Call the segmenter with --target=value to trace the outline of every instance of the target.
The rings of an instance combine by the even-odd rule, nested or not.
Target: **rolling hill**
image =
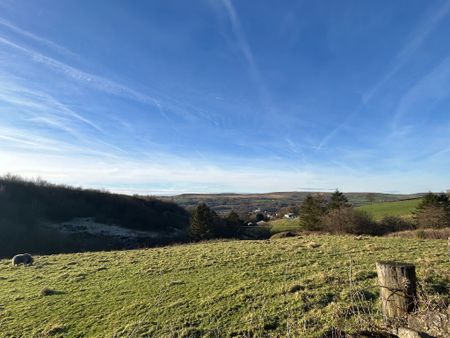
[[[416,198],[414,199],[408,199],[397,201],[393,201],[377,203],[367,204],[356,207],[356,209],[366,212],[376,221],[379,221],[385,217],[389,216],[406,217],[406,218],[411,217],[413,212],[422,199]],[[295,219],[278,219],[269,222],[270,231],[272,234],[284,231],[298,231],[302,229],[301,221],[297,218]]]
[[[103,191],[90,190],[50,184],[42,181],[27,181],[12,176],[0,177],[0,257],[10,256],[18,252],[45,253],[71,252],[91,250],[99,250],[135,247],[162,244],[182,239],[189,222],[189,214],[185,209],[173,203],[151,198],[114,194]]]
[[[447,241],[388,238],[356,238],[352,236],[333,236],[321,235],[262,241],[219,241],[151,249],[37,256],[33,267],[11,266],[10,260],[0,260],[0,337],[42,337],[53,336],[76,337],[226,337],[230,336],[299,337],[318,337],[333,327],[352,332],[375,327],[381,323],[379,292],[376,282],[375,262],[379,260],[399,260],[416,264],[418,277],[424,291],[432,293],[436,299],[448,300],[449,279]]]
[[[200,203],[203,202],[220,214],[225,214],[233,210],[241,214],[246,214],[258,209],[274,212],[285,206],[300,205],[308,194],[320,194],[326,197],[331,195],[331,193],[317,192],[274,192],[276,193],[256,194],[185,194],[167,197],[160,197],[166,200],[174,202],[188,209],[194,207]],[[413,194],[409,195],[397,194],[369,193],[354,193],[350,192],[345,194],[351,203],[355,206],[360,206],[365,204],[404,200],[421,197],[424,194]]]

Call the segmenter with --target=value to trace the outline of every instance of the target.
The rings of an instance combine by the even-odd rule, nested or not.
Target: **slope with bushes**
[[[148,198],[115,194],[103,191],[91,190],[51,184],[43,181],[28,181],[12,176],[0,177],[0,230],[2,235],[0,239],[0,256],[10,255],[19,251],[26,251],[46,253],[95,249],[107,249],[121,245],[113,240],[107,240],[98,236],[92,237],[84,231],[68,238],[60,233],[55,227],[45,226],[70,221],[79,218],[90,218],[93,222],[106,225],[110,224],[138,231],[146,231],[160,233],[162,237],[169,236],[174,233],[182,234],[189,222],[189,215],[184,209],[173,203],[161,201],[153,198]]]

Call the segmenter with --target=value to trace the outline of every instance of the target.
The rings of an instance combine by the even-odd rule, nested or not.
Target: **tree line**
[[[300,206],[294,208],[298,211],[301,226],[303,230],[341,234],[354,234],[383,235],[393,232],[408,230],[431,228],[436,229],[450,227],[450,197],[443,193],[439,194],[429,193],[424,196],[410,218],[391,216],[385,217],[379,221],[375,221],[367,212],[355,209],[346,196],[337,189],[328,199],[319,194],[308,194]],[[237,238],[241,235],[244,222],[236,212],[232,211],[225,217],[221,217],[202,202],[192,212],[189,235],[192,240],[203,240],[215,238]]]
[[[208,207],[205,203],[201,203],[192,211],[191,222],[188,233],[191,239],[196,240],[205,240],[215,238],[237,238],[240,236],[241,228],[244,223],[243,221],[236,212],[232,211],[224,218],[220,217],[217,213]]]
[[[388,216],[377,222],[366,212],[354,208],[343,193],[336,190],[328,201],[323,196],[309,194],[299,208],[300,220],[306,230],[327,232],[332,233],[347,233],[358,234],[381,235],[393,232],[409,230],[429,228],[436,229],[450,227],[450,200],[449,196],[443,193],[439,194],[429,193],[424,196],[410,218],[392,216]]]

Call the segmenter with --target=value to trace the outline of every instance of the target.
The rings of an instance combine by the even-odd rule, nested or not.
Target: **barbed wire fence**
[[[342,327],[345,321],[351,318],[362,328],[371,331],[384,331],[387,327],[380,325],[382,316],[381,311],[373,307],[374,300],[369,295],[377,294],[379,287],[378,283],[368,286],[355,285],[355,263],[352,257],[366,252],[363,250],[353,250],[349,253],[347,281],[342,283],[341,291],[348,290],[349,307],[344,310],[342,315],[336,318],[326,337],[343,337]],[[158,319],[161,313],[159,307],[163,302],[171,281],[167,281],[165,287],[160,289],[155,301],[146,313],[134,326],[127,336],[128,338],[153,336],[145,333],[139,332],[151,317],[152,321],[157,323],[152,332],[158,332],[159,337],[180,337],[178,332],[180,328],[179,323],[171,322],[167,330],[161,331],[161,323]],[[242,327],[247,331],[237,336],[244,338],[269,336],[265,329],[265,310],[269,300],[264,295],[257,306],[249,312],[249,317],[240,321]],[[307,323],[301,321],[295,313],[299,309],[293,307],[291,303],[286,303],[284,308],[277,311],[270,311],[269,316],[278,318],[284,322],[284,329],[283,336],[288,338],[293,337],[302,330],[307,331]],[[185,335],[182,337],[198,337],[199,331],[204,336],[213,338],[225,336],[228,332],[227,324],[221,314],[211,314],[207,321],[208,329],[200,329],[194,333]],[[418,283],[418,293],[419,313],[425,313],[446,307],[448,305],[441,297],[430,294],[421,283]],[[289,277],[291,266],[295,262],[287,262],[284,268],[282,284],[283,297],[288,298],[290,294]],[[326,253],[329,259],[343,254],[335,252]],[[313,264],[313,260],[304,260],[303,265]]]
[[[378,287],[375,284],[368,288],[355,288],[354,284],[353,267],[353,261],[349,258],[348,284],[343,284],[342,289],[348,288],[349,292],[349,297],[351,305],[349,310],[344,313],[344,320],[351,317],[359,321],[361,327],[380,330],[382,328],[374,323],[376,322],[370,319],[376,316],[370,307],[366,306],[368,300],[365,295],[365,291],[372,291]],[[159,308],[162,303],[170,285],[170,281],[168,281],[163,289],[162,287],[154,302],[144,316],[134,325],[132,330],[125,336],[129,338],[142,337],[150,337],[152,335],[139,332],[151,317],[156,324],[152,332],[160,332],[159,338],[160,337],[178,337],[177,328],[180,327],[173,322],[166,330],[160,331],[161,327],[161,323],[158,319],[160,312]],[[260,337],[268,337],[269,335],[265,329],[265,323],[266,316],[264,315],[269,300],[264,296],[257,307],[250,311],[250,318],[241,320],[241,325],[248,328],[246,332],[239,336],[243,338]],[[277,311],[270,311],[269,315],[273,318],[275,317],[284,322],[284,329],[283,336],[288,338],[293,337],[301,330],[307,330],[307,323],[300,323],[294,312],[298,310],[293,308],[291,303],[287,303],[284,308]],[[226,336],[227,330],[227,326],[219,315],[211,315],[208,320],[209,329],[201,329],[201,335],[213,338]],[[282,286],[283,292],[286,298],[290,296],[289,275],[289,270],[290,264],[287,264],[284,270]],[[337,327],[330,327],[330,337],[340,338],[343,334],[339,328],[339,320],[336,320]],[[184,335],[182,337],[198,337],[198,332],[190,334]]]

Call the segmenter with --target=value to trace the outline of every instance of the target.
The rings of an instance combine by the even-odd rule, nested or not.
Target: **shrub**
[[[448,207],[450,204],[450,200],[449,196],[443,193],[437,194],[435,194],[430,192],[423,197],[421,202],[417,208],[420,209],[427,206],[432,205],[438,206],[439,205],[444,207]]]
[[[444,228],[450,226],[450,200],[448,195],[442,193],[438,194],[429,193],[424,196],[421,202],[417,207],[414,213],[414,219],[418,228]]]
[[[436,228],[434,229],[450,227],[450,214],[449,209],[439,205],[428,205],[423,207],[416,212],[414,216],[417,228]]]
[[[350,206],[349,202],[347,198],[343,193],[338,190],[337,190],[331,195],[330,200],[327,206],[328,209],[340,209],[345,208]]]
[[[257,213],[255,219],[256,222],[263,221],[265,220],[264,214],[260,213]]]
[[[384,234],[394,232],[411,230],[415,229],[415,224],[411,220],[400,217],[394,216],[385,216],[379,223],[380,231]]]
[[[222,224],[223,224],[222,235],[223,237],[230,238],[235,238],[239,237],[241,230],[242,225],[243,227],[243,221],[236,212],[232,211],[227,215],[227,216]]]
[[[403,231],[391,233],[389,236],[396,237],[408,238],[431,239],[448,239],[450,236],[450,228],[444,228],[442,229],[423,229]]]
[[[325,201],[322,196],[313,196],[312,194],[308,194],[300,207],[300,218],[303,225],[306,230],[310,230],[314,231],[317,230],[321,230],[321,218],[325,212]]]
[[[426,237],[426,232],[423,230],[418,230],[416,234],[417,234],[417,238],[421,239],[425,239]]]
[[[194,240],[201,240],[210,239],[214,237],[214,231],[216,214],[204,203],[200,203],[197,207],[192,214],[191,226],[190,224],[189,233],[190,237]]]
[[[321,230],[333,233],[365,234],[375,235],[380,233],[379,228],[377,225],[367,213],[355,209],[351,207],[344,208],[332,209],[320,218]]]

